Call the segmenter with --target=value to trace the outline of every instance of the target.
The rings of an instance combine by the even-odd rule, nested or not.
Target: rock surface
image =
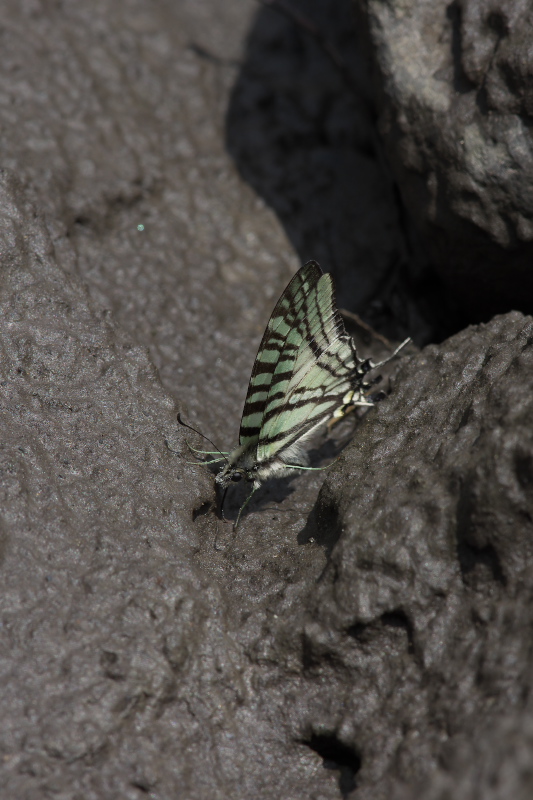
[[[468,329],[439,346],[429,346],[400,371],[392,397],[366,417],[350,450],[323,487],[316,513],[317,539],[332,546],[332,529],[337,538],[330,561],[311,602],[306,648],[309,670],[330,685],[343,674],[344,693],[331,714],[330,730],[337,730],[341,743],[359,756],[361,788],[355,797],[530,797],[533,781],[527,762],[533,728],[531,638],[525,632],[531,624],[533,576],[533,319],[515,313],[495,318],[489,325]]]
[[[411,359],[394,382],[391,396],[367,416],[316,500],[325,473],[312,473],[265,486],[236,534],[213,515],[213,477],[192,461],[174,417],[178,409],[222,447],[234,446],[243,397],[258,341],[275,299],[298,264],[287,237],[301,256],[332,257],[343,305],[362,310],[397,339],[407,327],[424,340],[435,334],[428,304],[409,292],[411,284],[390,266],[405,257],[405,242],[390,184],[375,157],[366,100],[353,96],[322,54],[286,19],[249,1],[168,4],[151,0],[99,0],[91,5],[8,0],[2,5],[0,195],[0,667],[0,794],[13,799],[216,798],[424,798],[529,797],[532,725],[527,696],[530,670],[531,320],[514,313],[464,333]],[[352,47],[346,5],[307,4],[342,50]],[[356,198],[359,223],[349,226],[349,197]],[[300,109],[298,87],[307,75],[309,87]],[[231,515],[241,502],[237,493],[227,508]],[[347,273],[355,259],[360,281]]]
[[[380,99],[380,129],[409,214],[431,263],[438,269],[468,319],[488,319],[491,314],[514,308],[530,313],[533,309],[533,144],[531,136],[532,94],[532,67],[530,47],[533,35],[533,10],[528,0],[439,0],[409,0],[399,3],[385,3],[380,0],[359,0],[368,31]]]

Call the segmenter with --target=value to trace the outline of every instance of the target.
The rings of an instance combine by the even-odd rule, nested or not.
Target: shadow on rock
[[[336,277],[338,306],[359,313],[374,327],[397,341],[410,334],[419,344],[439,340],[464,325],[455,313],[452,295],[446,295],[438,278],[423,263],[423,269],[414,265],[424,262],[377,137],[370,76],[360,48],[352,4],[347,0],[334,4],[316,0],[300,5],[303,13],[318,26],[345,63],[347,80],[316,41],[290,19],[271,7],[259,10],[249,37],[244,62],[232,94],[227,119],[227,146],[242,176],[277,214],[302,262],[314,258]]]

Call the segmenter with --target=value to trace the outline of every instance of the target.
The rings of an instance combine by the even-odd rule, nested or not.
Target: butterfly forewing
[[[278,397],[273,382],[267,397],[260,432],[257,454],[258,462],[267,460],[284,450],[322,421],[326,421],[343,403],[345,395],[352,389],[357,362],[354,348],[334,307],[332,278],[325,274],[309,297],[304,317],[297,322],[303,331],[301,343],[293,363],[292,375],[283,381],[283,398]]]
[[[322,275],[322,271],[316,262],[309,262],[297,272],[276,304],[262,339],[253,368],[242,416],[239,439],[241,445],[245,445],[259,438],[268,396],[282,390],[281,374],[286,372],[292,375],[295,358],[299,351],[302,341],[301,326],[302,310],[310,293]]]

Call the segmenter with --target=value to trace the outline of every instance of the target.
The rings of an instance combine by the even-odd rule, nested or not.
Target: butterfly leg
[[[309,467],[297,465],[285,464],[286,469],[287,468],[310,471],[321,471],[327,469],[335,463],[340,457],[339,455],[335,459],[328,464],[322,467]]]

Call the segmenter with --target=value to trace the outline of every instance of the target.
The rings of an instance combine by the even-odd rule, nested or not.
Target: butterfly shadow
[[[311,543],[315,543],[322,547],[328,560],[336,544],[340,537],[342,531],[336,507],[323,503],[320,496],[308,516],[305,526],[298,533],[297,541],[299,545],[307,545]]]
[[[321,494],[308,514],[305,526],[298,532],[297,541],[299,545],[307,545],[314,542],[323,548],[328,559],[340,535],[342,529],[338,518],[337,509],[324,501]],[[344,420],[338,427],[336,435],[327,439],[309,452],[311,465],[327,460],[333,463],[350,443],[360,419],[354,414],[352,419]]]
[[[314,498],[319,487],[326,478],[328,467],[332,466],[352,440],[354,432],[362,419],[354,413],[335,427],[334,433],[325,431],[318,434],[308,451],[309,466],[322,472],[302,473],[272,481],[263,487],[264,493],[258,510],[274,510],[281,513],[285,511],[281,505],[285,499],[297,491],[297,485],[293,485],[293,481],[305,481],[305,475],[313,481],[313,487],[302,488],[302,492],[309,492]],[[323,547],[328,558],[340,535],[341,529],[336,510],[322,503],[319,505],[315,503],[307,517],[305,525],[297,536],[298,545],[305,545],[314,542]],[[274,507],[274,502],[278,507]]]
[[[251,514],[263,513],[269,511],[284,513],[283,502],[295,492],[295,488],[293,484],[297,477],[297,474],[283,478],[274,478],[270,480],[255,491],[240,520],[240,525]],[[239,512],[249,496],[251,491],[251,485],[243,482],[230,486],[225,498],[223,510],[224,519],[236,523]]]
[[[304,478],[304,474],[295,471],[293,475],[271,479],[255,491],[241,518],[241,524],[248,515],[269,512],[280,514],[289,513],[289,508],[283,508],[284,501],[296,493],[298,487],[296,482]],[[324,469],[324,473],[313,473],[314,477],[320,474],[325,475],[325,471],[335,460],[352,439],[354,428],[360,420],[354,414],[354,420],[344,420],[337,428],[336,434],[328,437],[325,431],[317,435],[308,451],[309,467]],[[240,482],[229,486],[222,508],[221,503],[223,495],[219,490],[217,505],[219,512],[227,522],[235,523],[241,509],[250,495],[251,487],[250,483]],[[308,543],[310,537],[314,537],[317,542],[323,538],[310,532],[308,536],[298,536],[299,544]],[[218,465],[208,467],[214,476],[218,471]],[[304,531],[313,523],[308,522]]]

